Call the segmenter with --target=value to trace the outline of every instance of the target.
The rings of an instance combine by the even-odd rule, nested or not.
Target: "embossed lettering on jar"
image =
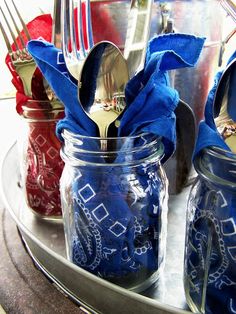
[[[163,145],[160,138],[147,134],[133,137],[111,138],[106,140],[107,151],[103,151],[104,139],[79,136],[64,129],[63,136],[65,142],[61,152],[65,165],[60,183],[64,224],[68,258],[74,263],[100,277],[132,290],[139,291],[143,290],[156,281],[164,264],[167,215],[167,180],[161,165],[161,159],[163,155]]]

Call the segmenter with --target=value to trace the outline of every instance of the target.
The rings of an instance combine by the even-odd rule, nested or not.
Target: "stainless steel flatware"
[[[85,0],[85,16],[86,26],[85,28],[87,40],[87,47],[85,47],[87,55],[89,53],[90,49],[94,46],[93,35],[92,23],[91,12],[90,0]]]
[[[90,1],[86,0],[85,3],[85,15],[86,25],[84,30],[82,19],[82,1],[78,0],[76,5],[74,0],[63,0],[61,7],[61,27],[62,45],[62,49],[65,61],[68,69],[70,73],[74,78],[78,80],[80,75],[81,68],[86,57],[90,49],[93,44],[93,37],[91,20],[90,13]],[[85,47],[84,34],[85,32],[87,35],[88,47]],[[77,25],[76,23],[74,13],[77,8]]]
[[[175,152],[169,160],[164,164],[164,168],[166,172],[169,183],[169,194],[174,195],[180,193],[186,185],[191,184],[195,177],[195,173],[191,173],[192,169],[192,157],[194,149],[196,132],[196,122],[194,114],[192,110],[188,104],[181,100],[175,110],[176,120],[176,148]]]
[[[151,16],[153,3],[153,0],[146,0],[142,1],[136,0],[131,0],[131,4],[130,11],[128,18],[128,24],[126,36],[124,52],[124,56],[127,61],[128,66],[129,70],[129,76],[132,78],[137,71],[142,69],[144,65],[147,45],[149,37]]]
[[[54,0],[54,4],[52,20],[52,32],[51,41],[54,45],[57,48],[61,49],[62,42],[61,33],[61,9],[62,1],[60,0]],[[42,78],[43,84],[43,88],[47,96],[51,103],[54,102],[58,102],[59,100],[56,95],[47,81],[43,76]],[[43,91],[41,91],[41,94],[43,94]],[[38,75],[38,79],[39,81],[39,77]],[[36,83],[37,83],[36,79],[34,82],[36,81]]]
[[[100,137],[106,138],[109,125],[114,121],[115,121],[125,108],[125,96],[124,94],[125,86],[128,81],[129,77],[127,64],[120,50],[113,43],[104,41],[97,44],[92,48],[83,65],[80,78],[80,87],[78,90],[78,97],[83,108],[86,113],[97,125],[99,129]]]
[[[52,38],[51,40],[55,47],[60,48],[61,48],[61,11],[62,1],[60,0],[54,0],[53,20],[52,29]]]
[[[1,7],[0,9],[2,17],[0,21],[0,28],[12,62],[14,69],[19,76],[23,84],[24,90],[25,95],[32,97],[31,82],[32,78],[36,68],[36,64],[31,56],[28,52],[26,46],[27,42],[31,39],[27,28],[13,0],[11,0],[11,8],[8,3],[4,0],[6,11]],[[23,37],[17,24],[20,24],[24,31],[25,37]],[[11,44],[12,40],[14,44],[14,49]],[[19,40],[18,42],[16,38],[18,36]]]
[[[226,68],[223,73],[218,83],[214,99],[213,106],[215,121],[217,129],[224,139],[226,143],[235,154],[236,152],[236,59],[234,59]]]

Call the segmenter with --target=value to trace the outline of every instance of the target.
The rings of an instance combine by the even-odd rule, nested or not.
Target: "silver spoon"
[[[218,83],[214,99],[213,106],[216,127],[223,137],[226,143],[235,154],[236,152],[236,107],[235,109],[236,95],[235,88],[234,88],[236,81],[236,59],[234,59],[227,67],[224,71]]]
[[[83,65],[79,82],[78,97],[82,107],[88,116],[97,124],[101,138],[106,138],[109,126],[113,122],[114,122],[123,111],[126,105],[124,92],[126,83],[128,82],[129,78],[127,63],[118,47],[112,43],[107,41],[102,41],[94,46],[90,51]]]

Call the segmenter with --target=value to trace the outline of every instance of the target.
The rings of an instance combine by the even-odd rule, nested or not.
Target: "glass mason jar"
[[[61,143],[57,138],[55,132],[56,122],[64,116],[64,109],[61,103],[54,103],[53,107],[49,101],[28,100],[22,107],[23,111],[21,122],[23,132],[20,135],[18,141],[21,161],[20,163],[22,182],[26,202],[29,207],[36,215],[46,219],[54,219],[61,218],[62,214],[61,209],[59,187],[59,181],[64,164],[60,156]]]
[[[188,203],[185,255],[184,278],[187,301],[192,311],[196,312],[218,314],[236,313],[236,155],[230,152],[217,148],[212,147],[204,150],[195,161],[195,168],[198,173],[198,177],[191,191]]]
[[[163,145],[161,139],[146,133],[139,136],[103,139],[76,135],[64,129],[63,135],[64,144],[60,153],[65,164],[60,183],[60,188],[68,259],[84,269],[102,278],[134,291],[142,291],[156,281],[164,264],[166,240],[167,216],[167,179],[160,162],[163,155]]]

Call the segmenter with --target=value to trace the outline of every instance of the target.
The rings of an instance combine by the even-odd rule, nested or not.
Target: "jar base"
[[[28,206],[29,210],[33,213],[36,219],[39,219],[52,222],[57,223],[63,223],[63,217],[61,216],[55,216],[43,215],[35,211],[35,210]]]
[[[151,272],[144,269],[137,274],[133,274],[125,276],[126,277],[119,278],[113,279],[115,278],[103,278],[106,280],[113,283],[118,285],[133,292],[139,293],[144,291],[154,284],[160,278],[160,274],[162,269],[162,267],[157,270],[158,271]]]

